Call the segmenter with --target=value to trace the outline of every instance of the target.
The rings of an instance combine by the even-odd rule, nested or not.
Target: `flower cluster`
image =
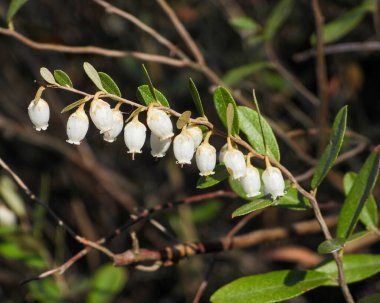
[[[190,164],[194,156],[201,176],[213,175],[217,160],[216,149],[209,142],[212,131],[207,132],[204,136],[200,127],[195,124],[188,123],[183,126],[180,133],[174,137],[173,124],[167,112],[152,104],[147,107],[147,119],[146,123],[151,132],[150,137],[151,156],[158,158],[164,157],[172,142],[173,136],[173,151],[178,165]],[[239,181],[248,197],[254,197],[261,194],[261,178],[264,184],[264,194],[270,194],[273,199],[284,195],[284,180],[279,169],[271,166],[266,157],[266,168],[261,177],[259,171],[250,162],[251,154],[245,155],[231,144],[231,137],[227,137],[227,142],[219,152],[219,162],[223,163],[232,178]],[[139,119],[139,113],[145,109],[136,110],[127,121],[124,127],[123,116],[119,108],[122,103],[118,103],[113,110],[108,103],[100,99],[96,94],[91,102],[89,112],[91,120],[107,142],[114,142],[124,128],[124,141],[133,160],[136,153],[141,153],[146,139],[147,127]],[[82,103],[75,112],[70,115],[67,124],[67,143],[79,145],[86,135],[89,128],[89,119],[84,109],[85,103]],[[33,100],[28,107],[28,114],[37,131],[47,130],[49,118],[49,105],[41,98],[37,101]]]

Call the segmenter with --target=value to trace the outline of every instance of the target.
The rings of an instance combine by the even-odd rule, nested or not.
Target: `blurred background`
[[[182,112],[188,109],[196,113],[188,87],[188,78],[192,77],[198,88],[209,120],[221,127],[213,105],[212,92],[216,85],[223,84],[233,89],[237,102],[243,104],[249,99],[252,89],[256,89],[263,114],[271,121],[280,146],[282,163],[296,176],[301,176],[313,166],[318,153],[318,141],[319,111],[315,56],[308,51],[315,47],[315,23],[310,1],[282,1],[285,5],[280,11],[275,9],[280,1],[249,0],[226,0],[186,1],[168,1],[202,52],[208,69],[217,75],[217,79],[198,67],[178,67],[154,62],[137,60],[128,56],[116,58],[92,54],[56,52],[33,48],[0,31],[0,157],[14,169],[24,182],[79,234],[94,240],[106,235],[127,220],[130,214],[158,204],[220,189],[230,190],[225,181],[210,189],[196,189],[198,174],[195,164],[181,168],[176,165],[172,150],[160,161],[151,158],[148,143],[133,162],[121,137],[113,144],[106,143],[93,125],[80,147],[66,144],[66,123],[69,113],[59,113],[63,107],[77,100],[81,96],[58,90],[45,90],[44,97],[52,108],[48,131],[36,132],[28,118],[27,107],[38,89],[35,80],[42,81],[39,71],[43,66],[51,70],[61,69],[71,76],[75,88],[94,94],[95,88],[82,69],[83,62],[88,61],[99,71],[108,72],[120,87],[123,97],[136,101],[136,88],[145,82],[140,63],[145,63],[156,87],[166,95],[173,109]],[[0,222],[0,302],[192,302],[210,264],[211,256],[198,256],[152,272],[143,272],[130,267],[114,269],[106,256],[94,251],[73,265],[65,274],[19,286],[20,281],[61,264],[83,247],[53,221],[45,210],[26,197],[6,174],[0,171],[0,206],[11,210],[17,217],[16,221]],[[378,1],[337,0],[319,2],[326,22],[332,24],[326,53],[329,124],[342,105],[349,105],[348,125],[351,130],[361,135],[348,137],[342,150],[347,152],[362,142],[362,148],[337,166],[320,188],[319,198],[324,216],[337,214],[344,199],[342,176],[345,171],[358,171],[371,147],[380,141],[380,97],[378,72],[380,64],[380,34]],[[59,1],[34,0],[26,2],[12,20],[15,31],[36,42],[75,46],[93,45],[109,49],[134,51],[176,57],[155,39],[130,22],[99,5],[102,1],[78,0]],[[208,302],[210,296],[217,288],[238,277],[277,269],[309,267],[322,260],[314,251],[324,237],[317,233],[218,254],[201,302]],[[219,198],[167,210],[153,217],[167,229],[170,236],[158,231],[148,220],[134,227],[141,246],[159,249],[178,242],[217,239],[226,235],[240,219],[231,219],[231,214],[244,200]],[[168,39],[189,57],[193,56],[164,11],[156,1],[108,1],[113,5],[133,15]],[[239,233],[289,224],[313,218],[312,211],[296,212],[271,207],[247,223]],[[288,302],[344,302],[339,289],[324,287],[305,294]],[[351,285],[354,296],[360,297],[380,289],[379,276]],[[128,233],[123,233],[108,245],[109,249],[119,253],[131,247],[131,239]],[[6,16],[10,1],[0,0],[0,27],[7,28]],[[357,248],[357,252],[379,252],[379,245],[375,241]],[[210,140],[218,149],[226,142],[214,137]],[[329,46],[342,45],[335,54],[329,54]],[[310,183],[310,174],[303,177],[302,185]],[[126,118],[133,108],[122,106]],[[346,43],[356,43],[354,48]]]

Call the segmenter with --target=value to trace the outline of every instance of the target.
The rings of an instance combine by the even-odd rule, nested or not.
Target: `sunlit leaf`
[[[360,170],[350,191],[347,196],[340,212],[336,235],[337,238],[348,238],[354,230],[365,203],[370,196],[377,180],[379,167],[380,157],[379,152],[376,150],[369,156]]]
[[[85,97],[85,98],[80,99],[70,104],[61,110],[61,113],[63,113],[71,110],[79,106],[84,103],[86,103],[89,99],[89,97]]]
[[[323,254],[327,254],[335,252],[342,249],[343,248],[345,243],[345,239],[337,238],[338,239],[334,239],[326,240],[320,244],[319,243],[318,249],[318,253]]]
[[[70,78],[64,71],[60,70],[54,70],[54,77],[56,81],[59,85],[69,87],[73,87],[73,86],[72,82]]]
[[[216,303],[266,303],[283,301],[294,297],[320,286],[328,281],[329,277],[322,273],[316,271],[280,270],[282,271],[277,271],[240,278],[224,286],[216,291],[211,298],[211,302]]]
[[[97,71],[96,70],[90,63],[86,62],[83,65],[83,67],[87,75],[99,90],[104,91],[106,90],[103,88],[101,80]]]
[[[339,154],[341,147],[343,143],[346,126],[347,118],[347,106],[344,106],[338,113],[335,118],[331,131],[330,138],[329,142],[324,151],[317,164],[311,183],[311,187],[316,188],[319,186],[330,170]]]
[[[156,100],[152,95],[150,89],[148,85],[142,85],[138,87],[137,92],[137,97],[139,101],[143,104],[148,105],[153,102],[156,102]],[[154,89],[156,97],[161,104],[161,105],[166,107],[170,107],[169,103],[165,96],[158,90]]]
[[[204,117],[205,115],[201,99],[197,88],[195,84],[191,78],[189,78],[189,85],[192,98],[200,115]]]
[[[257,210],[265,208],[275,204],[276,201],[272,199],[259,198],[259,199],[254,200],[245,204],[237,209],[232,213],[232,217],[234,218],[236,217],[245,215]]]
[[[186,111],[181,114],[181,115],[178,119],[176,125],[177,128],[180,129],[181,129],[190,122],[191,115],[191,111]]]
[[[237,111],[236,103],[232,96],[228,90],[222,87],[218,87],[214,92],[213,98],[214,100],[214,105],[216,109],[218,115],[220,119],[226,128],[227,128],[227,116],[226,112],[227,110],[228,104],[232,103],[234,110],[234,116],[232,126],[233,124],[231,131],[232,131],[232,135],[238,135],[239,133],[239,123]]]
[[[107,74],[103,72],[98,72],[99,77],[101,81],[102,86],[104,89],[106,91],[111,94],[121,97],[121,93],[119,88],[113,79]]]
[[[40,74],[45,81],[50,84],[57,84],[53,75],[47,68],[43,67],[41,68],[40,69]]]
[[[11,0],[9,7],[8,7],[6,19],[7,23],[9,23],[20,9],[20,8],[28,2],[28,0]]]
[[[226,168],[223,164],[217,164],[214,170],[216,174],[208,176],[203,176],[198,179],[196,188],[197,187],[198,189],[202,189],[210,187],[215,185],[227,179],[229,175]]]
[[[265,154],[265,148],[264,143],[261,132],[258,113],[254,110],[244,106],[238,106],[239,124],[240,129],[247,137],[248,141],[255,150],[257,152],[261,154]],[[263,116],[261,120],[262,124],[264,133],[267,146],[267,151],[270,157],[276,159],[278,162],[280,159],[280,153],[277,141],[272,130],[270,126],[266,121]]]

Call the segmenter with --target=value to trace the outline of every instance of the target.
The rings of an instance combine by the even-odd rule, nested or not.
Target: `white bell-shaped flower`
[[[284,179],[281,172],[278,168],[267,165],[267,167],[263,173],[262,175],[262,179],[264,184],[264,190],[265,194],[270,194],[272,198],[274,200],[278,197],[284,196],[285,194],[285,184]]]
[[[128,153],[132,153],[132,159],[134,159],[134,154],[137,153],[142,153],[141,148],[143,147],[146,137],[146,129],[145,125],[138,120],[138,115],[137,115],[128,123],[127,123],[124,129],[124,137],[125,143],[128,148]]]
[[[84,110],[84,106],[80,106],[75,112],[70,115],[67,124],[66,130],[68,138],[66,141],[67,142],[71,144],[79,145],[82,140],[84,139],[89,128],[89,119],[87,115]]]
[[[195,149],[194,144],[194,142],[191,136],[187,133],[186,128],[187,127],[184,127],[179,135],[176,136],[173,142],[173,149],[175,157],[178,161],[176,163],[181,165],[186,164],[191,164],[191,160],[193,157]]]
[[[219,163],[223,163],[224,162],[224,158],[226,151],[227,153],[228,148],[228,144],[226,143],[227,144],[223,145],[224,146],[220,149],[218,158],[219,162]]]
[[[170,138],[174,136],[173,130],[173,126],[169,116],[162,110],[153,107],[149,107],[147,114],[147,124],[149,128],[160,140],[164,140]]]
[[[168,139],[160,140],[152,131],[150,137],[151,154],[153,157],[160,158],[165,156],[171,144],[171,138],[166,138]]]
[[[104,131],[103,138],[104,140],[111,143],[115,141],[117,137],[121,132],[123,128],[124,125],[123,116],[121,112],[118,108],[113,108],[115,109],[112,109],[113,118],[113,122],[112,127],[111,129],[105,132]]]
[[[249,198],[257,196],[261,194],[260,189],[261,185],[260,174],[257,168],[248,163],[246,171],[246,175],[240,179],[240,182],[243,188],[243,189]]]
[[[113,123],[113,114],[110,105],[106,102],[100,99],[95,99],[91,102],[90,109],[90,115],[91,119],[95,125],[100,131],[100,133],[103,133],[112,129]]]
[[[5,206],[4,205],[0,205],[0,226],[11,226],[16,225],[17,221],[17,217],[16,217],[15,213]]]
[[[196,148],[202,143],[203,135],[201,128],[198,126],[195,125],[187,127],[187,131],[188,133],[192,138],[194,143],[194,147]]]
[[[234,179],[238,179],[244,177],[246,173],[246,164],[243,153],[237,149],[232,147],[232,146],[229,142],[228,147],[228,148],[223,158],[225,166],[232,177]]]
[[[30,119],[34,125],[34,128],[38,131],[45,130],[47,129],[50,116],[50,111],[49,106],[47,102],[41,98],[36,102],[32,101],[31,102],[28,107],[28,112]]]
[[[210,145],[208,141],[211,134],[211,131],[206,137],[204,142],[197,148],[196,153],[196,163],[199,170],[201,176],[206,176],[215,174],[214,170],[216,163],[216,149],[211,145]]]

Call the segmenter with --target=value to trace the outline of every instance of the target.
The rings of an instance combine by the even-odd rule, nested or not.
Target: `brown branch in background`
[[[167,15],[176,29],[177,31],[191,51],[196,59],[197,62],[201,65],[205,65],[205,61],[201,51],[199,49],[195,42],[186,29],[174,11],[168,4],[165,0],[156,0],[157,2],[161,7]]]
[[[340,54],[344,53],[359,52],[380,51],[380,41],[368,41],[366,42],[352,42],[344,43],[329,45],[325,46],[325,52],[324,50],[325,55]],[[317,53],[316,49],[311,49],[301,52],[297,53],[293,55],[293,60],[297,62],[302,62],[314,57]]]
[[[323,151],[327,142],[327,132],[329,115],[328,104],[329,106],[328,86],[328,82],[326,65],[324,51],[324,41],[323,32],[324,22],[324,18],[321,11],[318,0],[312,0],[312,5],[315,21],[316,32],[317,50],[316,70],[317,74],[318,84],[318,92],[320,101],[319,112],[319,125],[320,129],[319,152],[319,156]]]
[[[128,250],[120,254],[115,255],[114,261],[116,266],[121,266],[144,262],[148,261],[153,262],[161,262],[162,265],[169,266],[183,259],[195,256],[201,254],[213,253],[235,249],[240,249],[254,246],[262,243],[274,241],[296,235],[300,236],[320,232],[321,228],[317,220],[304,221],[292,224],[290,227],[280,227],[253,231],[249,233],[237,236],[227,236],[213,241],[203,242],[182,243],[172,246],[168,246],[161,250],[142,249],[137,253],[132,250]],[[338,220],[338,216],[331,216],[326,218],[326,226],[331,227],[335,226]]]
[[[76,54],[91,54],[104,56],[109,57],[114,57],[118,58],[125,57],[131,57],[140,60],[155,62],[178,67],[183,67],[188,65],[187,61],[170,58],[170,57],[133,51],[128,51],[114,50],[92,46],[71,46],[56,44],[36,42],[24,36],[17,32],[4,28],[0,27],[0,34],[12,37],[26,45],[34,49],[41,50],[57,52],[62,52]]]

